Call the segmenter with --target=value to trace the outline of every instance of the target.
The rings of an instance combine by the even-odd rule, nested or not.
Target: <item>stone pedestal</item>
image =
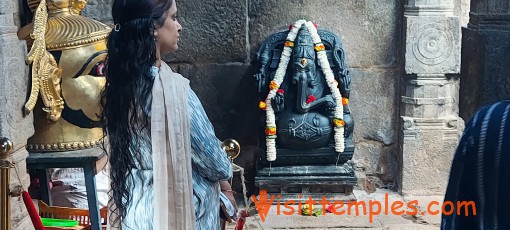
[[[320,200],[323,196],[330,200],[344,200],[351,199],[353,188],[357,182],[352,165],[348,163],[339,165],[295,166],[270,167],[257,171],[255,181],[259,189],[264,189],[273,194],[279,194],[282,201],[286,200],[305,201],[310,195],[315,200]]]
[[[255,179],[255,183],[258,188],[267,190],[270,193],[280,194],[283,200],[305,200],[310,195],[315,199],[324,196],[332,200],[344,200],[349,198],[357,181],[351,159],[354,152],[354,146],[352,141],[346,142],[346,147],[344,152],[340,154],[336,153],[332,147],[318,149],[311,151],[301,151],[285,149],[278,149],[278,156],[276,160],[272,162],[267,162],[265,151],[259,148],[257,163],[258,163],[258,169]]]
[[[458,116],[458,79],[450,78],[445,74],[457,74],[460,70],[460,19],[453,15],[453,1],[444,0],[433,3],[429,1],[410,0],[404,13],[405,37],[405,73],[403,94],[401,98],[401,131],[400,136],[401,164],[400,191],[405,195],[432,195],[444,193],[447,184],[451,161],[456,147],[460,132],[463,127],[463,121]]]

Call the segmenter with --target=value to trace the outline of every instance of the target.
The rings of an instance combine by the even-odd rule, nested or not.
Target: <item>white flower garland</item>
[[[286,42],[274,78],[270,85],[270,90],[265,101],[266,119],[266,135],[267,157],[268,161],[276,161],[276,130],[275,115],[271,101],[276,95],[278,89],[284,79],[290,58],[291,57],[293,44],[300,29],[303,24],[307,27],[312,37],[320,64],[328,85],[336,102],[334,113],[334,130],[335,150],[338,152],[343,152],[345,147],[344,140],[343,104],[342,97],[337,86],[338,84],[334,78],[334,74],[330,67],[325,50],[320,37],[317,32],[317,29],[311,21],[299,20],[294,23],[287,36]],[[288,41],[292,45],[286,45]],[[316,47],[323,47],[321,49]]]

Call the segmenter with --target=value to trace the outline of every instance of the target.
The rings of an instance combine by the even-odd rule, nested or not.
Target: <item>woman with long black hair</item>
[[[194,92],[189,87],[189,81],[178,74],[174,73],[160,57],[177,50],[181,27],[176,17],[177,9],[174,0],[114,0],[112,14],[115,25],[108,39],[107,80],[102,99],[104,130],[109,143],[105,145],[109,154],[111,169],[111,227],[126,229],[220,229],[219,208],[220,192],[219,181],[230,178],[233,170],[226,154],[221,148],[219,140],[215,137],[214,130]]]

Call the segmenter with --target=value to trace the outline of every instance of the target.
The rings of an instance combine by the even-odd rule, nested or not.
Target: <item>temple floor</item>
[[[362,190],[354,190],[353,193],[356,198],[358,203],[365,202],[367,215],[363,215],[363,206],[358,206],[359,212],[359,216],[355,212],[355,207],[351,207],[351,214],[337,215],[329,212],[324,215],[312,216],[305,216],[295,213],[292,215],[283,215],[284,211],[290,212],[291,209],[281,204],[280,209],[280,215],[277,214],[277,205],[273,204],[262,222],[261,216],[253,208],[246,220],[243,230],[296,229],[329,229],[333,230],[340,229],[362,230],[365,229],[388,230],[409,230],[407,229],[426,230],[439,229],[441,218],[441,214],[434,215],[426,214],[428,205],[435,201],[442,203],[443,197],[439,196],[405,197],[393,191],[381,189],[374,193],[368,194]],[[384,213],[384,203],[387,199],[390,206],[400,201],[404,203],[402,210],[412,210],[404,208],[412,201],[417,202],[417,215],[395,215],[391,213],[391,207],[386,216]],[[381,213],[377,215],[373,215],[372,221],[369,220],[369,200],[378,201],[382,204]],[[435,205],[431,205],[430,211],[433,212],[437,209],[441,210],[441,206]],[[235,226],[228,223],[226,229],[233,230]],[[313,207],[322,209],[322,205],[317,204]],[[373,205],[374,214],[377,210],[377,206]],[[341,209],[337,211],[347,210],[346,205]],[[294,205],[296,211],[298,205]],[[400,211],[398,208],[394,211]]]

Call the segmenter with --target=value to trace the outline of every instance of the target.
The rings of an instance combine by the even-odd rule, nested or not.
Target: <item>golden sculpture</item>
[[[102,23],[79,15],[87,4],[87,0],[28,0],[28,5],[34,13],[34,21],[19,30],[18,36],[26,40],[30,50],[27,56],[27,63],[32,65],[32,81],[30,97],[25,105],[25,113],[34,112],[35,134],[28,141],[28,150],[33,151],[57,151],[83,149],[93,147],[99,144],[103,134],[100,126],[98,114],[100,114],[100,93],[105,84],[105,80],[103,71],[106,54],[106,40],[111,29]]]

